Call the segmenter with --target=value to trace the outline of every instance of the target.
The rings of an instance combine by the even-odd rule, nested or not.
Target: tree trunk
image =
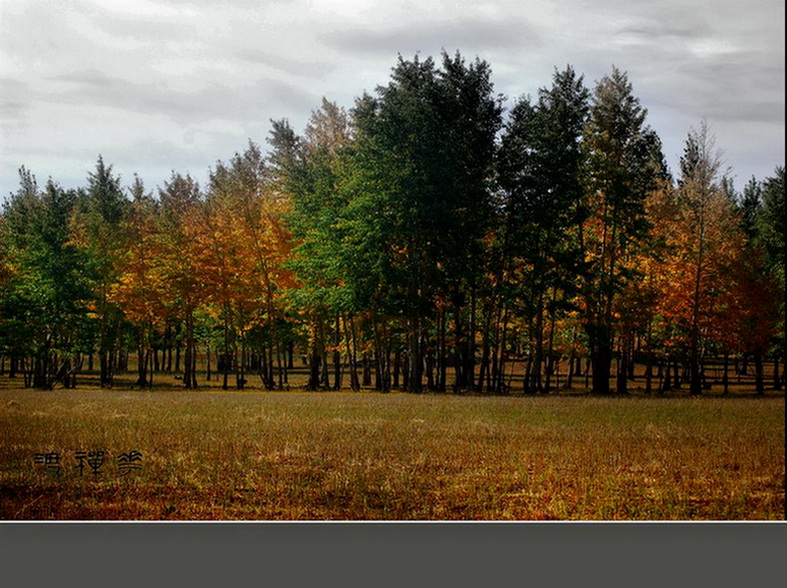
[[[312,342],[309,357],[309,379],[307,383],[307,389],[312,390],[317,390],[320,388],[321,366],[320,364],[322,355],[321,351],[322,343],[321,339],[322,329],[318,323],[321,320],[316,313],[312,313]]]
[[[782,389],[781,382],[779,375],[779,358],[778,354],[774,356],[773,379],[773,384],[774,390],[778,391]]]
[[[588,333],[590,341],[590,357],[592,368],[592,384],[591,393],[594,395],[610,395],[610,381],[612,354],[612,345],[610,329],[608,325],[601,324],[591,325]]]
[[[194,371],[196,361],[194,343],[193,309],[187,309],[185,320],[186,336],[184,355],[183,384],[186,389],[195,389],[197,386],[195,370]]]
[[[409,341],[408,358],[409,364],[407,385],[406,386],[407,391],[414,393],[420,393],[422,390],[422,379],[423,367],[421,343],[420,339],[421,323],[419,313],[415,310],[411,310],[409,318]]]
[[[454,369],[455,373],[454,386],[455,393],[467,387],[468,378],[466,376],[465,369],[467,363],[465,357],[467,352],[466,345],[463,320],[459,303],[455,301],[454,306]]]
[[[625,337],[621,337],[619,352],[620,354],[617,373],[616,376],[616,393],[620,395],[627,395],[628,393],[627,385],[628,375],[628,347]]]
[[[440,307],[438,317],[438,389],[443,392],[446,392],[447,368],[447,346],[446,339],[447,335],[446,320],[446,313],[445,309]]]
[[[340,390],[342,383],[342,372],[340,348],[341,340],[340,317],[339,312],[336,313],[335,322],[334,347],[333,352],[334,380],[334,390]]]
[[[699,355],[699,347],[697,339],[692,341],[690,356],[690,395],[695,396],[700,396],[702,393],[702,384]]]
[[[756,393],[759,395],[765,395],[764,382],[763,355],[759,350],[753,354],[755,367],[755,383]]]
[[[350,369],[350,386],[353,391],[361,390],[357,372],[356,359],[355,340],[354,325],[348,326],[348,318],[344,315],[343,319],[345,336],[345,343],[347,356]],[[351,323],[353,319],[349,319]]]
[[[146,353],[147,349],[144,341],[140,341],[137,346],[137,370],[138,376],[136,386],[143,387],[147,387],[146,360]]]

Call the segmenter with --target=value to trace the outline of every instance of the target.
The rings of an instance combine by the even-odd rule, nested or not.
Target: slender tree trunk
[[[575,352],[572,346],[570,351],[568,359],[568,363],[566,375],[566,382],[564,388],[568,390],[572,389],[573,384],[575,357],[574,358]]]
[[[321,317],[319,322],[320,330],[320,340],[321,344],[319,349],[321,362],[321,377],[320,375],[321,386],[328,390],[329,386],[329,372],[327,348],[327,342],[328,340],[326,330],[327,319]]]
[[[506,358],[506,341],[508,325],[508,314],[507,309],[504,304],[503,309],[502,326],[500,335],[498,368],[497,373],[497,381],[495,389],[497,393],[501,395],[508,394],[508,385],[505,380]]]
[[[321,350],[322,344],[321,340],[322,330],[319,324],[321,320],[315,311],[312,315],[312,342],[309,357],[309,379],[307,385],[307,389],[312,390],[318,390],[320,386],[321,367],[320,364],[322,355]]]
[[[624,395],[628,394],[627,384],[628,366],[628,348],[625,336],[621,336],[619,351],[620,355],[616,377],[616,390],[617,394]]]
[[[469,322],[469,327],[467,335],[467,365],[466,372],[468,388],[473,388],[475,379],[476,330],[477,295],[475,285],[471,286],[471,304]]]
[[[594,324],[589,332],[589,336],[591,343],[590,358],[592,366],[592,386],[591,393],[595,395],[610,395],[610,381],[612,354],[612,347],[611,334],[609,326],[605,324]]]
[[[542,378],[544,360],[543,343],[543,309],[544,305],[543,296],[543,292],[539,292],[536,311],[535,336],[535,353],[533,375],[533,390],[538,393],[544,393]]]
[[[340,314],[337,312],[335,316],[334,343],[333,355],[334,377],[334,390],[340,390],[342,385],[342,371],[340,347],[341,343]]]
[[[553,310],[550,312],[549,331],[549,335],[547,347],[547,360],[549,363],[546,373],[546,380],[545,393],[549,393],[551,388],[551,383],[553,368],[554,356],[553,358],[554,340],[555,313],[554,308],[557,296],[557,288],[553,286],[552,303]]]
[[[136,386],[143,387],[147,386],[146,364],[145,359],[147,348],[143,339],[141,339],[137,346],[137,372],[138,376]]]
[[[394,356],[393,363],[394,361],[393,370],[393,387],[398,389],[400,384],[401,358],[401,350],[397,347],[394,352]]]
[[[145,358],[146,369],[147,369],[149,373],[148,378],[148,388],[151,389],[153,388],[154,373],[152,367],[152,355],[154,354],[154,350],[152,347],[148,347]]]
[[[482,331],[482,337],[481,358],[478,377],[476,384],[476,390],[481,393],[485,381],[489,382],[488,387],[492,385],[492,377],[490,373],[490,352],[491,344],[490,340],[491,334],[491,311],[484,312]]]
[[[648,325],[645,344],[646,346],[646,361],[645,376],[646,382],[645,391],[648,396],[652,393],[653,363],[652,342],[652,327],[650,323]]]
[[[420,393],[422,390],[422,375],[423,367],[421,343],[420,339],[421,325],[420,317],[416,309],[410,311],[409,322],[409,342],[408,356],[409,364],[407,385],[406,390],[413,393]]]
[[[210,382],[212,377],[211,360],[211,351],[210,344],[206,342],[206,381]]]
[[[186,338],[185,345],[184,362],[183,381],[185,389],[195,389],[197,386],[195,370],[196,357],[195,356],[194,338],[193,309],[189,307],[186,312],[185,325],[186,332],[185,333]]]
[[[222,361],[222,390],[228,390],[228,384],[230,367],[230,351],[229,328],[226,315],[223,322],[223,335],[224,343]]]
[[[763,355],[761,351],[756,351],[753,355],[755,367],[755,387],[757,395],[765,395],[764,380]]]
[[[348,361],[350,368],[350,386],[353,391],[361,390],[357,372],[355,344],[354,327],[348,327],[348,320],[351,322],[354,319],[347,319],[346,314],[343,318],[346,350]]]
[[[246,370],[246,353],[245,338],[242,332],[239,333],[240,343],[240,358],[236,360],[236,365],[239,369],[236,376],[236,387],[241,390],[245,388],[246,380],[245,376]]]
[[[446,313],[445,308],[440,307],[438,317],[438,363],[439,367],[438,384],[438,389],[443,392],[446,392],[447,378],[447,344],[446,340],[447,336],[446,317]]]
[[[459,303],[455,301],[453,309],[454,313],[454,369],[455,373],[454,386],[454,391],[457,392],[467,387],[467,379],[465,371],[467,363],[465,358],[466,354],[466,345],[463,320]]]

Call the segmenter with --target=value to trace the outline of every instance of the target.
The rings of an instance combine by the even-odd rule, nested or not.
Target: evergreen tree
[[[88,325],[88,302],[91,298],[87,259],[72,243],[69,226],[79,195],[75,190],[65,190],[49,179],[43,191],[39,190],[34,177],[23,167],[20,171],[20,188],[4,206],[1,226],[5,257],[5,275],[0,287],[0,332],[3,340],[0,344],[18,363],[25,375],[25,385],[46,389],[52,388],[58,382],[69,387],[75,385],[75,375],[80,366],[80,354]]]
[[[581,200],[583,194],[581,136],[588,112],[589,92],[570,66],[562,72],[554,72],[552,88],[542,88],[535,104],[526,97],[515,103],[503,140],[500,159],[500,182],[505,191],[506,236],[508,265],[515,263],[522,264],[529,269],[520,288],[518,301],[530,326],[532,351],[529,371],[525,379],[525,390],[543,392],[542,367],[545,361],[544,337],[547,306],[553,319],[559,299],[566,300],[572,297],[576,274],[580,268],[578,230],[584,215]]]
[[[378,88],[378,98],[366,96],[357,102],[355,115],[358,137],[350,159],[350,179],[344,187],[351,191],[351,225],[358,241],[369,243],[375,253],[368,259],[377,266],[389,290],[387,305],[404,320],[407,343],[407,390],[415,392],[422,390],[425,360],[435,324],[437,293],[450,300],[455,310],[455,337],[458,349],[456,364],[459,386],[472,385],[474,328],[472,317],[481,241],[487,230],[492,208],[489,181],[501,111],[499,100],[493,95],[488,64],[479,60],[468,66],[458,54],[453,58],[443,53],[443,70],[438,70],[431,59],[406,61],[400,57],[387,86]],[[466,332],[461,328],[470,316]],[[470,312],[464,309],[470,301]]]
[[[645,123],[647,112],[632,93],[632,87],[625,73],[614,67],[612,73],[597,83],[590,108],[590,119],[585,128],[583,143],[587,159],[587,182],[585,200],[587,215],[580,237],[585,257],[585,270],[580,278],[584,304],[584,321],[589,344],[593,374],[592,393],[609,394],[613,344],[615,337],[614,304],[616,296],[632,275],[626,264],[627,256],[638,246],[646,234],[648,225],[644,210],[646,195],[657,187],[657,180],[665,175],[660,142],[656,134]]]
[[[98,323],[98,347],[100,362],[100,387],[112,387],[123,327],[122,313],[117,305],[110,301],[110,292],[117,279],[117,256],[124,248],[122,228],[129,210],[129,203],[120,186],[120,178],[113,174],[111,165],[107,166],[100,155],[95,170],[88,175],[88,185],[83,198],[79,199],[71,225],[74,241],[86,252],[94,279],[95,316]]]

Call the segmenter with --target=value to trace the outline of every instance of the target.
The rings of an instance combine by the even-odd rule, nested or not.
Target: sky
[[[635,95],[648,111],[647,122],[661,138],[668,165],[676,175],[686,135],[705,120],[736,188],[742,189],[752,176],[762,181],[785,163],[785,4],[783,0],[505,0],[485,1],[441,0],[235,0],[0,0],[0,200],[19,188],[18,168],[24,165],[43,186],[49,176],[66,188],[84,186],[100,154],[128,188],[137,173],[151,192],[176,173],[190,174],[204,186],[210,168],[244,150],[250,140],[265,148],[272,120],[286,118],[299,134],[323,97],[349,109],[357,97],[387,83],[400,53],[405,59],[439,57],[442,50],[489,62],[495,91],[507,97],[506,105],[551,84],[554,71],[570,64],[591,89],[615,67],[627,73]]]

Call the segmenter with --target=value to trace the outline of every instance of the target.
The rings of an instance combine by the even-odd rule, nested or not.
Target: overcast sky
[[[439,56],[441,49],[489,62],[496,91],[511,100],[550,85],[554,68],[571,64],[590,88],[615,66],[628,73],[635,94],[649,111],[648,122],[662,139],[669,166],[675,171],[687,132],[706,118],[739,190],[752,175],[762,180],[785,161],[785,4],[783,0],[502,0],[468,2],[459,0],[239,0],[0,0],[0,196],[5,197],[19,187],[17,168],[24,164],[43,185],[50,176],[65,187],[83,186],[100,153],[129,186],[136,172],[151,190],[167,181],[173,170],[190,174],[204,185],[209,167],[245,149],[249,139],[265,147],[271,119],[287,118],[299,133],[323,96],[349,109],[357,96],[385,84],[400,52],[405,58]]]

